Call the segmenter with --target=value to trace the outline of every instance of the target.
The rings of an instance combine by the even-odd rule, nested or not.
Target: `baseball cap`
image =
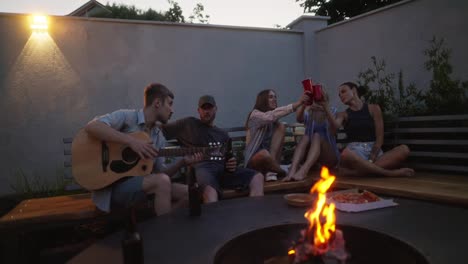
[[[212,98],[214,97],[209,95],[205,95],[201,97],[200,97],[199,101],[198,106],[201,107],[205,104],[211,104],[212,106],[216,106],[216,103],[214,98]]]

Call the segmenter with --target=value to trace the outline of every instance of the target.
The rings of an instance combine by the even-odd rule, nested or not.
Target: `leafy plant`
[[[403,71],[398,72],[398,82],[395,90],[395,73],[386,74],[385,70],[386,64],[384,60],[377,60],[375,56],[371,57],[372,62],[372,66],[368,69],[358,74],[358,84],[366,88],[369,91],[363,95],[367,102],[379,104],[386,118],[391,118],[397,116],[454,114],[468,113],[468,108],[464,107],[468,102],[468,81],[462,82],[459,80],[453,80],[451,76],[453,69],[449,61],[451,55],[451,51],[445,47],[444,39],[433,38],[430,42],[430,47],[423,52],[428,58],[424,65],[427,70],[432,72],[432,78],[429,88],[425,94],[422,90],[417,89],[414,83],[405,86],[403,80]]]
[[[435,37],[430,41],[431,46],[423,52],[429,59],[423,64],[427,70],[432,72],[432,79],[430,84],[430,88],[425,95],[425,100],[430,114],[449,114],[468,113],[468,109],[466,108],[468,88],[468,81],[462,82],[459,80],[453,80],[450,76],[453,70],[449,62],[451,51],[445,47],[444,40],[443,38],[439,39]]]
[[[92,17],[111,18],[141,20],[165,21],[176,22],[185,22],[182,10],[178,3],[172,0],[168,0],[170,7],[167,11],[157,11],[150,8],[147,10],[138,9],[133,5],[119,4],[113,3],[111,6],[108,2],[105,6],[107,10],[95,14],[91,14]]]
[[[398,2],[403,0],[358,0],[360,1],[352,0],[295,0],[300,3],[300,6],[304,8],[304,12],[312,12],[316,15],[325,16],[329,16],[330,18],[328,22],[330,24],[344,20],[348,18],[352,17]]]
[[[21,169],[17,169],[13,174],[13,182],[10,181],[10,186],[21,198],[25,199],[43,197],[48,197],[62,195],[68,193],[65,188],[70,182],[63,177],[63,173],[57,172],[57,175],[54,181],[49,181],[42,177],[36,175],[32,177],[27,176],[25,172]]]
[[[385,69],[386,65],[385,60],[377,60],[375,56],[371,57],[372,63],[372,67],[358,74],[358,84],[366,88],[367,92],[363,95],[366,101],[380,106],[384,115],[385,119],[391,119],[400,116],[406,116],[422,114],[425,110],[424,95],[423,97],[422,91],[417,89],[414,83],[411,83],[407,86],[404,85],[403,76],[403,72],[400,70],[398,74],[398,81],[395,86],[395,73],[386,73]]]
[[[398,116],[411,116],[418,115],[424,113],[425,109],[425,105],[424,98],[422,91],[417,89],[415,84],[411,83],[405,87],[403,80],[403,73],[401,69],[398,74],[398,89],[399,95],[398,93],[399,98],[396,103],[396,111],[398,114]]]
[[[210,16],[205,14],[204,13],[204,7],[201,3],[197,3],[193,11],[192,15],[189,16],[189,19],[190,23],[199,23],[208,24]]]

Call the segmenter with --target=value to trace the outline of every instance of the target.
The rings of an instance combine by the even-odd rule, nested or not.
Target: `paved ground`
[[[265,197],[253,198],[242,198],[224,201],[203,206],[202,216],[198,218],[189,218],[187,209],[177,211],[169,215],[148,220],[139,225],[140,232],[143,236],[145,257],[145,263],[198,263],[203,264],[212,263],[217,250],[225,243],[234,237],[249,231],[264,227],[287,223],[304,223],[304,208],[294,208],[287,205],[283,199],[282,195],[270,195]],[[468,255],[465,251],[468,246],[468,209],[464,208],[405,199],[396,199],[400,206],[359,213],[337,213],[337,223],[358,226],[381,232],[398,238],[413,246],[425,256],[433,264],[460,263],[468,263]],[[118,232],[96,243],[71,260],[70,263],[100,263],[104,259],[109,263],[122,263],[120,243],[122,238],[122,233]]]

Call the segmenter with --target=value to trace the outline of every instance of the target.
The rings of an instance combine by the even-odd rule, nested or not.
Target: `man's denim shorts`
[[[144,202],[146,198],[146,195],[142,187],[143,179],[144,177],[139,176],[137,177],[132,177],[124,178],[115,183],[112,188],[111,203],[111,208],[129,208],[137,203]]]
[[[369,160],[371,151],[373,146],[375,142],[350,142],[346,147],[346,148],[355,153],[362,158],[366,160]],[[381,149],[377,155],[376,159],[383,155],[383,151]]]
[[[258,172],[254,170],[248,168],[238,167],[235,171],[231,173],[226,171],[223,163],[208,161],[206,162],[201,162],[194,165],[196,177],[198,183],[202,189],[207,186],[210,186],[215,189],[220,197],[222,193],[222,188],[241,190],[249,189],[249,185],[252,179]]]

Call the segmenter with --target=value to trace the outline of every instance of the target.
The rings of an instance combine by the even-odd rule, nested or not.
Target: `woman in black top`
[[[366,103],[361,100],[359,90],[362,92],[362,88],[351,82],[346,82],[339,86],[339,96],[341,100],[348,108],[346,111],[337,113],[335,117],[329,110],[329,106],[324,105],[324,109],[327,113],[330,125],[337,129],[343,126],[348,138],[350,142],[341,154],[341,159],[339,173],[346,176],[361,176],[372,175],[396,177],[409,176],[414,176],[414,170],[410,168],[400,168],[399,165],[409,156],[409,148],[405,145],[400,145],[385,153],[382,152],[381,147],[383,145],[384,129],[382,114],[379,105]]]

